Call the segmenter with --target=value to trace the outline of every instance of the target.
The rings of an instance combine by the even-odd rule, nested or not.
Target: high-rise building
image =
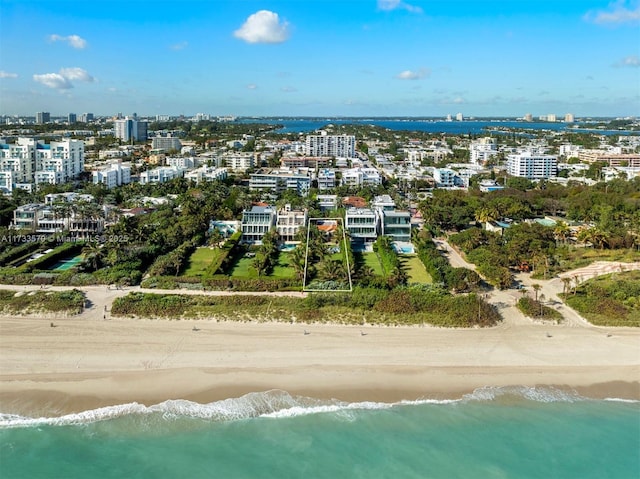
[[[87,123],[94,120],[94,116],[93,113],[84,113],[80,115],[80,122],[85,123]]]
[[[77,121],[77,115],[74,113],[69,113],[68,116],[68,123],[71,124],[76,123]]]
[[[557,120],[557,116],[554,114],[548,114],[546,118],[547,121],[550,122],[556,122]]]
[[[575,120],[574,115],[571,113],[567,113],[564,118],[564,122],[567,123],[573,123]]]
[[[456,121],[463,121],[464,119],[464,117],[462,113],[457,113],[456,116]]]
[[[131,117],[126,116],[125,119],[114,121],[114,127],[115,137],[127,142],[132,141],[147,141],[147,121],[139,121]]]
[[[37,112],[36,115],[36,124],[42,124],[49,123],[50,121],[50,113],[48,112]]]
[[[524,116],[524,121],[528,122],[532,122],[533,121],[533,117],[531,113],[526,113]]]
[[[355,145],[356,143],[354,135],[328,135],[325,133],[320,135],[307,135],[306,140],[306,154],[312,156],[322,156],[345,157],[350,158],[355,157]]]
[[[552,155],[537,154],[537,153],[527,151],[507,156],[507,170],[510,175],[520,177],[524,177],[530,179],[543,179],[557,176],[557,157]]]

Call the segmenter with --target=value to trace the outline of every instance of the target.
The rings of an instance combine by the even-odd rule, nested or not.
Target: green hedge
[[[84,245],[84,242],[79,243],[75,242],[66,242],[55,248],[50,252],[30,262],[24,264],[17,268],[19,272],[30,272],[36,270],[45,270],[50,266],[54,264],[58,261],[69,256],[80,253]]]
[[[213,260],[205,272],[205,277],[212,277],[219,273],[224,273],[232,263],[235,254],[239,248],[240,240],[242,235],[242,231],[237,231],[226,241],[222,247],[222,254]]]

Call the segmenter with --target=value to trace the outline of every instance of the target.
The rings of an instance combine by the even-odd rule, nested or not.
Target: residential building
[[[80,116],[79,121],[82,123],[88,123],[94,120],[94,114],[92,113],[82,113]]]
[[[345,213],[345,229],[350,235],[352,242],[357,243],[371,243],[375,241],[378,235],[377,216],[373,210],[368,208],[348,208]]]
[[[546,121],[551,122],[556,122],[557,120],[557,116],[554,114],[548,114],[546,117]]]
[[[331,157],[305,156],[283,156],[280,161],[282,167],[291,168],[298,168],[303,167],[315,169],[330,167],[332,162]]]
[[[311,185],[311,178],[307,175],[295,172],[291,170],[273,170],[269,172],[250,174],[249,190],[268,191],[276,193],[280,193],[288,189],[296,191],[299,196],[307,196]]]
[[[75,177],[84,170],[84,142],[80,140],[73,140],[53,141],[47,144],[32,138],[18,138],[15,144],[0,144],[0,172],[5,172],[0,178],[0,187],[11,191],[16,184],[41,183],[57,184],[65,182]]]
[[[243,210],[241,227],[242,229],[242,243],[261,245],[263,236],[275,226],[277,215],[275,209],[271,206],[254,206],[249,210]]]
[[[68,116],[68,123],[71,124],[76,123],[77,121],[77,115],[74,113],[69,113]]]
[[[323,191],[329,190],[335,188],[337,184],[336,183],[336,171],[329,169],[323,169],[318,172],[317,178],[318,190]]]
[[[276,220],[276,230],[280,237],[281,241],[288,243],[295,241],[295,236],[301,229],[307,225],[308,213],[306,209],[302,210],[292,210],[290,204],[286,204],[284,208],[280,209],[277,213]]]
[[[497,139],[489,137],[481,138],[477,141],[470,144],[470,162],[479,165],[483,165],[486,163],[498,154]]]
[[[456,116],[456,121],[463,121],[464,119],[464,117],[462,113],[457,113]]]
[[[529,151],[525,151],[507,156],[507,171],[511,176],[524,177],[530,179],[545,179],[557,176],[557,157],[553,155],[548,155],[536,153]]]
[[[376,186],[382,184],[382,178],[378,170],[374,168],[352,168],[342,172],[341,185],[346,186],[358,187],[363,186]]]
[[[173,167],[161,167],[146,171],[140,174],[140,184],[157,183],[163,183],[183,176],[184,172],[182,169]]]
[[[245,153],[241,152],[235,152],[224,155],[224,159],[225,165],[230,171],[237,172],[244,172],[250,169],[255,167],[255,163],[254,154],[249,152]]]
[[[434,168],[433,176],[437,187],[446,188],[451,188],[456,186],[456,181],[457,175],[455,171],[449,168]]]
[[[127,184],[131,182],[131,168],[130,164],[124,164],[120,162],[115,162],[107,167],[95,170],[92,171],[93,184],[104,184],[108,189]]]
[[[356,141],[354,135],[329,135],[325,133],[318,135],[306,135],[306,154],[312,156],[337,157],[341,157],[352,158],[356,156],[355,151]]]
[[[24,229],[39,234],[52,234],[67,231],[72,237],[83,238],[104,232],[105,223],[103,212],[95,204],[93,208],[87,208],[81,205],[65,207],[59,205],[35,203],[20,206],[14,210],[14,218],[10,228],[19,230]],[[65,199],[63,202],[76,203]],[[78,195],[82,196],[92,196],[90,195]]]
[[[498,185],[496,181],[497,180],[485,179],[480,181],[479,186],[480,191],[485,192],[489,192],[496,191],[504,189],[504,186]]]
[[[196,164],[197,160],[193,157],[187,156],[174,156],[172,157],[167,157],[165,160],[165,164],[168,166],[179,168],[184,170],[193,168],[197,166]]]
[[[524,116],[524,121],[528,122],[532,122],[533,121],[533,117],[531,113],[526,113]]]
[[[382,210],[377,210],[379,221],[381,235],[388,236],[394,241],[405,242],[411,242],[411,218],[409,210],[389,210]]]
[[[165,137],[161,136],[157,136],[152,139],[152,149],[164,150],[164,152],[177,151],[181,151],[182,144],[179,138],[171,136],[167,136]]]
[[[185,178],[199,183],[203,181],[210,181],[223,180],[227,178],[227,169],[207,166],[203,166],[196,169],[185,173]]]
[[[36,124],[45,124],[50,122],[50,113],[48,112],[37,112],[36,115]]]
[[[45,205],[38,203],[24,204],[15,209],[13,214],[14,218],[10,228],[22,230],[21,229],[32,231],[35,231],[38,223],[37,222],[40,211],[44,209]]]
[[[321,211],[327,211],[336,210],[338,205],[338,199],[337,195],[317,195],[317,202],[318,206]]]
[[[114,131],[115,137],[125,142],[136,141],[147,141],[147,127],[148,125],[146,121],[139,121],[137,118],[128,116],[123,119],[118,119],[114,121]]]
[[[603,150],[589,150],[583,149],[578,152],[578,157],[580,160],[588,163],[601,162],[607,163],[611,167],[622,167],[620,166],[635,168],[640,167],[640,154],[630,154],[614,153]]]
[[[575,119],[574,115],[571,113],[567,113],[564,118],[564,122],[567,123],[574,123]]]

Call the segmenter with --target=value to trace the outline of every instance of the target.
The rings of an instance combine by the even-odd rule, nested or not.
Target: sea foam
[[[227,399],[204,404],[182,399],[168,400],[158,404],[147,406],[136,402],[99,408],[55,417],[26,417],[13,414],[0,414],[0,428],[78,425],[110,420],[128,416],[156,416],[168,421],[187,418],[218,422],[233,421],[257,418],[278,419],[317,414],[336,414],[340,418],[349,420],[355,418],[354,413],[359,410],[382,410],[396,407],[420,405],[439,405],[444,406],[460,403],[501,401],[511,398],[543,403],[558,402],[572,402],[589,400],[574,392],[548,387],[536,387],[515,386],[511,387],[487,387],[479,388],[459,399],[448,399],[442,400],[430,399],[406,400],[392,403],[378,402],[347,402],[336,400],[323,400],[300,396],[294,396],[284,391],[278,390],[250,393],[240,397]],[[638,401],[613,398],[607,398],[606,401],[634,402]]]

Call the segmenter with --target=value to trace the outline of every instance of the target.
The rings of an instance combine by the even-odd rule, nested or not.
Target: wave
[[[99,408],[57,417],[26,417],[13,414],[0,414],[0,429],[22,427],[81,425],[127,417],[140,416],[159,416],[164,420],[195,419],[218,422],[232,421],[256,418],[273,419],[332,413],[347,419],[355,419],[355,412],[365,410],[383,410],[397,407],[423,405],[444,405],[501,401],[510,398],[542,403],[587,401],[589,399],[572,392],[549,387],[535,387],[515,386],[513,387],[487,387],[479,388],[459,399],[450,399],[442,400],[428,399],[408,400],[391,403],[377,402],[356,402],[352,403],[335,400],[323,400],[300,396],[293,396],[284,391],[276,390],[248,394],[240,397],[227,399],[206,404],[202,404],[186,400],[168,400],[152,406],[146,406],[136,402]],[[640,401],[614,398],[608,398],[604,401],[612,401],[636,403]]]

